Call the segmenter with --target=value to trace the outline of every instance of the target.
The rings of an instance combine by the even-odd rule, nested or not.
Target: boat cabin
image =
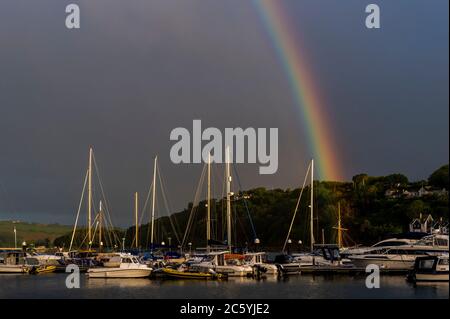
[[[8,251],[4,252],[0,252],[0,264],[11,265],[24,265],[25,263],[26,253],[21,251]]]
[[[330,244],[315,244],[313,248],[314,248],[314,250],[313,254],[318,256],[322,256],[325,260],[328,260],[332,262],[341,260],[341,258],[338,245]]]
[[[262,252],[259,252],[255,253],[247,253],[244,255],[245,259],[245,262],[251,264],[261,264],[266,262],[266,253]]]
[[[208,254],[207,255],[203,260],[202,262],[210,262],[217,266],[224,266],[227,264],[225,260],[225,255],[230,253],[227,251],[224,251],[220,252],[212,252]]]

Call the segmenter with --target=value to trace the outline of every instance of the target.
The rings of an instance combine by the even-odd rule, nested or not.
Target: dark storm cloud
[[[204,126],[227,127],[278,127],[280,131],[279,172],[273,176],[259,176],[257,166],[238,166],[244,186],[292,187],[299,184],[310,154],[292,98],[288,83],[258,16],[250,1],[143,0],[122,2],[117,0],[75,1],[81,8],[81,30],[67,30],[64,25],[66,1],[47,0],[35,1],[6,0],[0,3],[0,182],[4,190],[0,194],[0,218],[17,218],[69,223],[73,221],[86,168],[88,146],[93,145],[111,206],[114,220],[122,226],[131,222],[132,195],[134,191],[145,192],[150,184],[152,159],[158,153],[173,209],[182,209],[193,197],[201,166],[171,164],[169,157],[169,134],[172,129],[179,126],[190,128],[194,119],[202,119]],[[382,8],[382,29],[372,32],[363,27],[364,7],[360,1],[285,1],[298,28],[302,28],[319,85],[333,119],[333,130],[337,135],[347,179],[363,170],[373,175],[401,171],[414,179],[425,178],[436,166],[448,161],[448,4],[444,1],[378,1]]]

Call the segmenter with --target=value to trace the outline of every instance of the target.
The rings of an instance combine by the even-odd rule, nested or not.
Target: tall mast
[[[210,225],[211,221],[211,211],[210,207],[211,191],[211,155],[209,152],[208,157],[208,180],[207,201],[207,223],[206,227],[207,243],[207,250],[208,254],[210,250],[209,242],[211,238],[211,229]]]
[[[310,236],[311,252],[313,252],[314,248],[314,232],[313,234],[314,228],[314,218],[313,220],[314,214],[314,192],[313,188],[314,178],[314,161],[312,158],[311,163],[311,173],[310,192],[311,197],[310,200],[310,212],[311,216],[310,217],[310,229],[311,231]]]
[[[232,245],[231,238],[232,240],[231,227],[231,184],[230,163],[230,151],[229,146],[227,146],[226,151],[226,175],[227,181],[226,185],[227,199],[227,235],[228,247],[231,254],[232,251]]]
[[[99,251],[101,252],[103,244],[102,241],[102,201],[100,201],[99,214]]]
[[[155,209],[156,189],[156,175],[157,161],[157,157],[156,155],[154,162],[153,180],[152,197],[152,205],[151,224],[151,248],[153,251],[154,235],[154,227]]]
[[[342,224],[340,206],[340,202],[338,202],[338,223],[337,227],[333,227],[335,230],[336,228],[338,232],[337,236],[338,246],[340,248],[342,248],[343,242],[343,231],[347,231],[349,229],[343,228],[342,229]]]
[[[91,219],[92,215],[92,168],[93,150],[91,146],[89,150],[89,154],[88,183],[88,245],[91,245],[92,241]]]
[[[338,247],[341,248],[342,246],[342,235],[341,220],[340,203],[338,203]]]
[[[139,232],[138,215],[138,192],[135,192],[134,200],[135,212],[135,222],[136,232],[135,230],[136,236],[136,248],[139,248]]]

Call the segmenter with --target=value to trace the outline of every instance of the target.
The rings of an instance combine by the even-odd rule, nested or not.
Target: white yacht
[[[252,267],[245,264],[242,260],[236,259],[226,259],[225,255],[230,253],[227,251],[220,252],[212,252],[210,253],[198,263],[192,263],[189,268],[194,271],[203,272],[208,272],[212,270],[217,273],[222,274],[229,276],[241,277],[250,276],[252,275],[253,271]]]
[[[345,248],[340,251],[341,256],[346,257],[346,256],[355,255],[359,255],[369,253],[370,251],[374,251],[380,248],[398,246],[408,245],[412,245],[416,243],[417,241],[418,240],[408,239],[389,238],[391,239],[386,239],[379,242],[371,246],[367,247],[361,247]]]
[[[138,258],[129,254],[123,254],[119,257],[121,258],[119,267],[109,267],[93,268],[89,269],[87,273],[89,278],[142,278],[149,277],[152,271],[152,269],[138,260]]]
[[[248,253],[244,254],[244,263],[252,267],[254,271],[254,273],[258,273],[258,271],[268,275],[274,275],[278,274],[278,267],[274,264],[270,264],[266,262],[266,253],[264,252],[257,252],[253,253]]]
[[[365,268],[370,264],[377,264],[381,269],[392,270],[409,270],[413,268],[415,261],[417,257],[432,256],[437,256],[445,254],[448,254],[449,249],[448,240],[448,235],[431,235],[425,237],[422,239],[411,245],[392,246],[374,249],[365,254],[353,255],[347,257],[351,260],[355,267]]]

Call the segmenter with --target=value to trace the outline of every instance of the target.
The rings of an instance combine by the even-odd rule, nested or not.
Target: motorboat
[[[449,255],[443,255],[441,256],[434,256],[418,257],[416,258],[413,270],[408,274],[407,279],[413,282],[433,282],[440,281],[449,282]]]
[[[299,262],[294,261],[294,259],[291,255],[287,254],[280,254],[275,256],[274,262],[276,266],[278,269],[278,273],[281,275],[296,275],[300,274],[301,268],[300,269],[301,265]]]
[[[278,274],[278,268],[275,264],[271,264],[266,262],[266,253],[264,252],[256,252],[250,253],[251,252],[244,254],[244,263],[252,267],[254,275],[262,275],[260,274],[274,275]]]
[[[371,251],[375,251],[380,248],[398,246],[408,245],[412,245],[416,243],[417,241],[418,240],[411,239],[407,239],[389,238],[391,239],[386,239],[379,242],[371,246],[367,247],[363,247],[345,248],[340,251],[340,255],[344,257],[346,257],[352,255],[360,255],[368,253]]]
[[[238,277],[242,277],[251,276],[253,272],[252,267],[244,263],[243,259],[234,258],[230,259],[224,256],[230,253],[227,251],[223,251],[221,252],[211,252],[204,257],[200,262],[196,263],[191,263],[189,267],[191,271],[206,272],[212,270],[217,273],[223,274],[229,276]]]
[[[347,256],[356,267],[365,268],[370,264],[374,264],[385,270],[400,270],[405,271],[410,270],[414,267],[415,261],[417,257],[435,256],[439,256],[444,254],[448,254],[449,249],[448,242],[448,235],[431,235],[423,238],[412,245],[393,246],[380,248],[371,251],[365,254],[353,255]]]
[[[27,254],[22,251],[6,251],[0,253],[0,273],[27,273],[32,265],[28,264],[31,262],[32,263],[36,262],[36,265],[40,265],[38,261],[33,259],[27,260]]]
[[[120,255],[121,259],[119,267],[112,268],[108,267],[91,268],[87,272],[89,278],[142,278],[149,277],[152,271],[152,269],[138,260],[138,258],[129,254]]]
[[[167,276],[172,278],[185,279],[225,279],[227,276],[223,274],[217,273],[210,269],[208,272],[202,272],[190,271],[188,267],[182,265],[176,269],[168,268],[169,267],[163,268],[162,267],[162,272]]]

